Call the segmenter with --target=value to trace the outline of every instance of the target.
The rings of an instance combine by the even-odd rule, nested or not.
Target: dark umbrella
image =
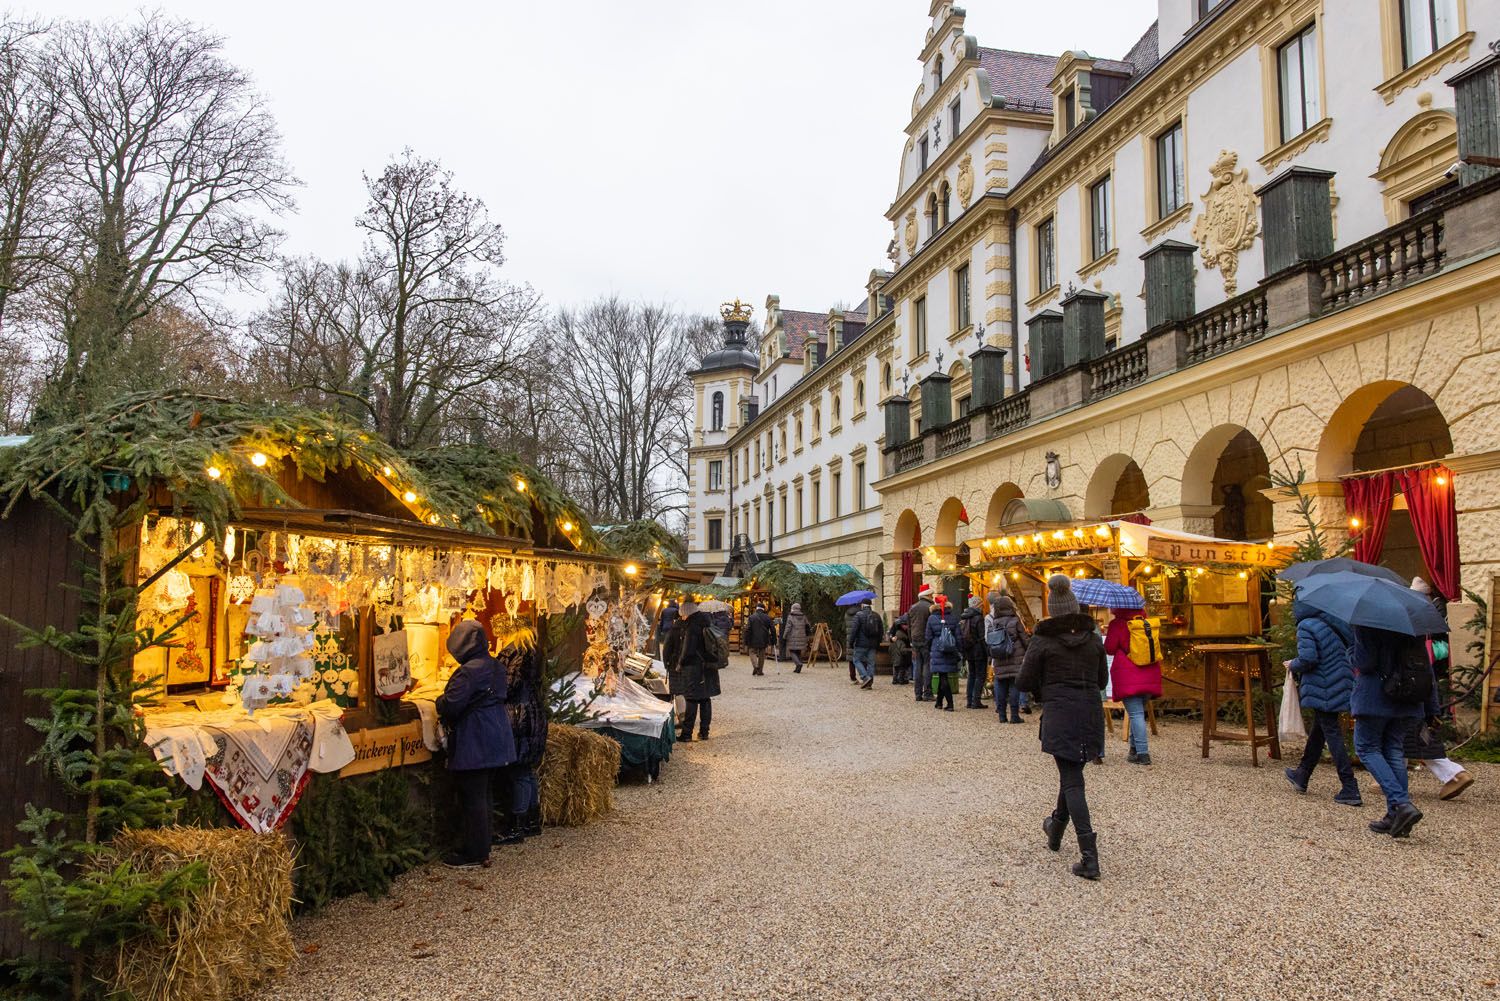
[[[843,607],[857,605],[867,600],[873,600],[876,596],[875,592],[871,590],[856,590],[847,593],[837,598],[835,602],[836,606]]]
[[[1384,567],[1344,557],[1335,557],[1326,559],[1292,564],[1277,572],[1278,579],[1294,582],[1299,582],[1313,576],[1342,572],[1346,572],[1388,581],[1406,587],[1407,581],[1397,573]]]
[[[1418,637],[1445,633],[1450,628],[1426,597],[1404,586],[1379,578],[1344,571],[1316,574],[1298,583],[1296,596],[1298,600],[1353,625],[1377,628]]]

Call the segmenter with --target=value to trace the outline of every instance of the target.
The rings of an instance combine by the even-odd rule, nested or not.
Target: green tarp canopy
[[[793,568],[799,573],[830,577],[856,577],[868,587],[869,582],[851,565],[843,563],[792,563]]]

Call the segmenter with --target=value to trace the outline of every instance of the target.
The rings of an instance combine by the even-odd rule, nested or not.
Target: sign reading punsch
[[[1147,554],[1150,558],[1167,562],[1203,564],[1212,563],[1251,566],[1276,567],[1283,565],[1290,554],[1286,549],[1271,549],[1262,544],[1221,541],[1187,541],[1153,536],[1148,541]]]

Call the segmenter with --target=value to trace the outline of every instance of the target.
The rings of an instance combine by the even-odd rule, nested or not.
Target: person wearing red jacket
[[[1142,610],[1112,609],[1114,617],[1109,624],[1104,643],[1106,653],[1111,655],[1111,691],[1113,698],[1122,702],[1128,715],[1130,748],[1127,759],[1130,763],[1150,765],[1146,716],[1147,698],[1159,698],[1162,694],[1162,677],[1160,660],[1140,666],[1130,659],[1130,637],[1129,624],[1131,620],[1145,618]]]

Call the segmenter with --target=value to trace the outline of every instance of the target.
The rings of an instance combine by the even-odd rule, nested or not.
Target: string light
[[[1267,550],[1274,550],[1275,546],[1275,541],[1267,541],[1266,546]]]
[[[1142,575],[1149,576],[1155,571],[1151,564],[1145,564],[1141,570]]]
[[[251,455],[250,460],[253,465],[259,468],[267,465],[268,461],[268,457],[262,452],[257,451]]]
[[[1206,573],[1205,568],[1201,567],[1197,567],[1195,571],[1197,576],[1202,576]]]
[[[411,490],[406,490],[403,495],[403,500],[409,504],[414,503],[418,500],[416,493]]]
[[[1033,535],[1032,541],[1037,544],[1041,544],[1043,541],[1043,536],[1040,532]]]
[[[1446,476],[1442,475],[1435,476],[1435,484],[1441,487],[1442,486],[1446,486],[1448,481]]]
[[[628,576],[635,576],[638,572],[638,566],[634,563],[628,563],[623,567],[623,572]]]
[[[1238,574],[1239,579],[1243,580],[1248,579],[1248,571],[1241,570]]]
[[[1079,539],[1081,540],[1084,536],[1084,531],[1080,528],[1074,530],[1073,534],[1075,539]]]
[[[384,465],[382,468],[382,474],[387,477],[393,476],[393,468],[389,465]]]
[[[1064,533],[1062,530],[1058,530],[1053,533],[1053,538],[1056,540],[1062,540],[1064,537]]]
[[[1357,517],[1351,517],[1349,520],[1349,524],[1351,528],[1358,529],[1361,525],[1361,520]]]
[[[1012,571],[1011,576],[1012,580],[1020,580],[1020,575],[1018,571]]]
[[[999,541],[999,545],[1003,548],[1010,548],[1011,543],[1009,538],[1001,538]]]
[[[1102,538],[1107,538],[1110,534],[1110,530],[1108,526],[1104,525],[1099,525],[1095,531],[1096,535]]]
[[[574,528],[573,521],[567,520],[562,524],[562,529],[565,533],[572,532]]]
[[[527,488],[527,484],[525,480],[521,478],[516,478],[515,485],[518,492],[526,492]]]
[[[206,475],[213,480],[219,480],[222,476],[222,470],[217,466],[211,465],[206,468]]]

